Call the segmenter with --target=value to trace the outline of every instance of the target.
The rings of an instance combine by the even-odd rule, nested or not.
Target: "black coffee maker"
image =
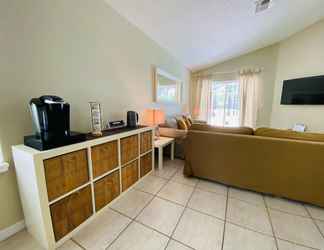
[[[61,98],[57,96],[46,95],[41,97],[32,99],[29,104],[32,117],[33,127],[34,131],[34,135],[25,137],[25,145],[27,145],[40,150],[45,150],[78,142],[85,141],[85,134],[78,133],[70,131],[70,105]]]

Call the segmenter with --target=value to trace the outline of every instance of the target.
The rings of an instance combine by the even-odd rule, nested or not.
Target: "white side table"
[[[171,160],[174,160],[174,142],[175,142],[174,138],[163,137],[159,137],[159,139],[155,140],[154,143],[154,148],[157,148],[158,150],[158,168],[161,169],[163,168],[163,148],[168,145],[171,144]]]

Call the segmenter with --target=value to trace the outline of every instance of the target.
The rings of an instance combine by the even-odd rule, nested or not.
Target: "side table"
[[[168,145],[171,144],[171,160],[174,160],[174,146],[175,140],[174,138],[164,137],[159,137],[159,139],[156,139],[154,142],[154,148],[157,148],[158,150],[158,168],[161,169],[163,168],[163,148]]]

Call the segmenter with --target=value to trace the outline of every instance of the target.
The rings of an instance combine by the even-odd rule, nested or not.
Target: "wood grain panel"
[[[117,197],[119,196],[120,192],[120,181],[119,170],[117,170],[110,174],[95,182],[94,187],[96,209],[96,211],[98,211],[109,203]]]
[[[82,150],[59,156],[54,158],[48,159],[44,161],[45,174],[48,196],[49,202],[68,192],[88,182],[89,180],[87,153],[86,149]]]
[[[133,135],[135,136],[131,136],[123,138],[120,140],[121,146],[121,163],[124,164],[133,160],[139,155],[138,142],[138,135]]]
[[[117,167],[118,165],[118,148],[117,141],[113,141],[107,143],[92,147],[91,150],[91,154],[93,173],[93,177],[97,177]]]
[[[144,176],[152,170],[152,153],[149,153],[141,157],[140,170],[140,176],[142,177]]]
[[[51,205],[50,208],[55,239],[57,241],[66,235],[78,226],[93,214],[92,202],[91,195],[91,190],[90,185],[74,193]]]
[[[152,131],[148,131],[140,134],[141,138],[140,150],[141,154],[142,154],[149,151],[150,150],[152,150]]]
[[[135,161],[129,164],[128,164],[122,168],[122,191],[124,191],[128,189],[130,187],[137,181],[139,177],[138,176],[139,171],[138,166],[138,160],[135,160]]]

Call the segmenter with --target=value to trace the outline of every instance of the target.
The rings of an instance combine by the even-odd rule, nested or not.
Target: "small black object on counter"
[[[29,104],[32,117],[34,135],[24,136],[24,144],[39,150],[46,150],[61,146],[68,145],[75,143],[81,142],[86,140],[86,134],[75,132],[70,132],[70,105],[61,98],[57,96],[46,95],[41,97],[32,99]]]
[[[139,116],[137,112],[133,111],[128,111],[127,114],[127,127],[132,128],[136,128],[138,126]]]

